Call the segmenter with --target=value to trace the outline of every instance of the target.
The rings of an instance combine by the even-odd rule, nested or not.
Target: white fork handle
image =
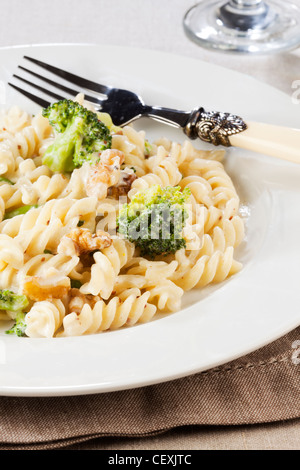
[[[247,129],[240,133],[230,136],[230,142],[232,146],[246,149],[264,154],[270,156],[276,157],[296,163],[300,163],[300,129],[296,129],[254,122],[246,122],[247,126]]]

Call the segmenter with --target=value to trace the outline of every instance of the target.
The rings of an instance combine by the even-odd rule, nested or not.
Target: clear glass
[[[276,52],[293,49],[300,45],[300,6],[286,0],[272,0],[268,1],[258,0],[232,0],[228,1],[220,0],[204,0],[188,10],[183,21],[185,32],[191,40],[204,47],[221,51],[244,53],[265,53]]]

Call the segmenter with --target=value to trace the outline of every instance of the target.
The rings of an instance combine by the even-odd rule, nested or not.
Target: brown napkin
[[[232,425],[262,423],[285,420],[300,417],[300,345],[300,327],[278,340],[255,352],[228,364],[202,373],[166,383],[137,389],[103,394],[68,397],[40,398],[26,398],[0,397],[0,450],[11,449],[53,449],[99,437],[108,436],[129,437],[154,435],[180,426],[197,425]]]

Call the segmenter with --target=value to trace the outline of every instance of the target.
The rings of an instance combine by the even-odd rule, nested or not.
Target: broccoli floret
[[[20,337],[25,335],[26,324],[25,321],[25,314],[22,312],[18,312],[15,319],[15,323],[12,328],[4,332],[7,334],[12,334],[16,335]]]
[[[9,290],[0,290],[0,310],[8,310],[16,313],[15,319],[15,323],[12,328],[6,331],[7,334],[15,334],[18,336],[24,336],[25,332],[26,325],[24,320],[26,315],[21,311],[28,306],[29,302],[25,295],[20,295],[16,294]]]
[[[157,184],[146,190],[138,193],[134,196],[129,204],[124,204],[121,209],[117,221],[118,232],[123,235],[140,248],[141,256],[148,256],[152,258],[157,255],[173,253],[187,245],[181,234],[187,218],[187,211],[185,205],[191,191],[187,188],[181,191],[179,187],[169,187],[163,188]]]
[[[27,297],[24,295],[20,295],[16,294],[9,290],[0,290],[0,310],[7,310],[14,311],[14,312],[22,310],[26,307],[27,307],[29,303]]]
[[[43,157],[43,163],[49,167],[52,171],[63,172],[72,172],[74,168],[79,167],[85,162],[94,163],[99,160],[99,152],[111,147],[111,135],[107,126],[99,119],[98,115],[82,106],[78,103],[71,100],[61,100],[42,110],[43,116],[47,118],[56,132],[56,137],[52,145],[49,146]]]

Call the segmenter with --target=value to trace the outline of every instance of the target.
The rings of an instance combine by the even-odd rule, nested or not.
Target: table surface
[[[212,52],[201,48],[188,40],[183,31],[182,20],[185,13],[195,2],[190,0],[52,0],[48,3],[38,0],[1,0],[0,31],[0,46],[32,44],[73,43],[89,43],[119,45],[144,48],[169,52],[200,59],[242,72],[274,86],[292,96],[292,83],[300,78],[300,50],[268,56],[244,56]],[[201,449],[268,449],[291,449],[295,450],[300,448],[300,420],[256,426],[197,428],[181,428],[159,436],[140,439],[99,439],[71,447],[69,449],[122,449],[126,450],[143,449],[178,449],[182,450]],[[294,3],[300,4],[300,0],[294,0]]]

